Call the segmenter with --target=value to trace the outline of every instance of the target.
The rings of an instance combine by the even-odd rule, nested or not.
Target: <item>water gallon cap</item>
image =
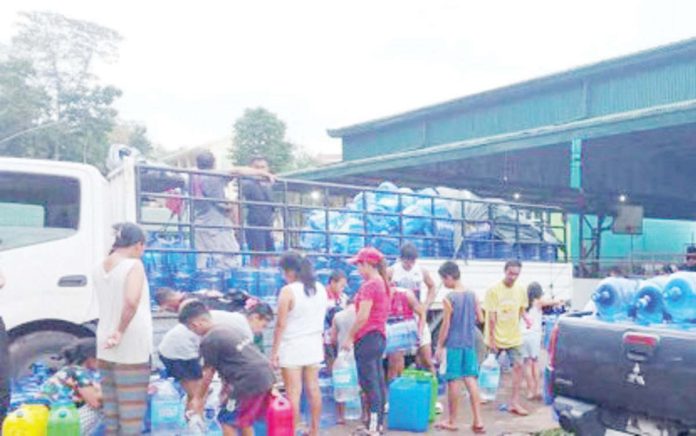
[[[68,415],[68,411],[64,409],[63,409],[58,412],[58,416],[62,419],[65,419]]]
[[[682,293],[682,291],[680,287],[675,284],[671,287],[665,290],[665,294],[667,298],[674,300],[675,300],[681,297]]]

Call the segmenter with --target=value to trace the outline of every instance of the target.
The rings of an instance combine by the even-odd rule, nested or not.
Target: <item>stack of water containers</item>
[[[150,286],[153,290],[162,287],[171,287],[179,291],[192,292],[204,289],[224,292],[243,291],[264,301],[274,306],[277,301],[277,293],[284,283],[279,269],[272,267],[257,267],[249,266],[248,258],[240,268],[224,270],[215,267],[213,256],[209,256],[206,263],[206,268],[196,269],[196,254],[192,253],[160,250],[188,249],[189,245],[182,235],[153,234],[150,238],[144,260]]]
[[[667,325],[690,327],[696,323],[696,273],[690,272],[680,272],[667,276],[661,276],[642,281],[619,278],[609,278],[602,280],[591,297],[597,307],[597,317],[609,321],[623,321],[634,320],[643,325],[667,323]]]
[[[329,230],[336,233],[329,238],[329,249],[332,254],[353,254],[366,245],[374,246],[387,255],[397,255],[401,244],[407,242],[414,244],[422,256],[451,257],[454,251],[454,222],[448,209],[446,200],[427,197],[437,195],[436,190],[429,188],[415,193],[407,188],[399,188],[388,182],[384,182],[378,187],[376,192],[360,192],[347,206],[347,212],[330,211],[328,215],[322,210],[316,210],[308,215],[301,242],[302,248],[313,251],[323,251],[327,249],[325,232],[327,225]],[[406,236],[402,242],[395,235],[399,234]]]

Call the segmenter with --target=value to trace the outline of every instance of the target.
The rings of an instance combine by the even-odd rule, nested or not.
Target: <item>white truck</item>
[[[185,193],[190,175],[188,170],[167,168],[158,170],[145,168],[130,159],[106,178],[94,167],[82,164],[28,159],[0,158],[0,269],[6,278],[6,287],[0,291],[0,315],[5,321],[10,338],[10,352],[14,375],[26,371],[31,363],[39,359],[49,361],[62,346],[74,338],[93,334],[96,311],[92,290],[91,270],[108,251],[112,241],[111,224],[124,221],[139,222],[151,230],[166,222],[170,213],[164,206],[165,200],[181,192],[183,204],[193,201]],[[276,184],[279,201],[276,206],[285,248],[298,248],[292,233],[299,233],[297,224],[307,203],[302,200],[304,193],[316,200],[316,192],[341,191],[355,191],[355,187],[283,180]],[[572,264],[565,262],[536,262],[525,262],[520,280],[524,282],[537,281],[560,298],[569,298],[572,286]],[[504,260],[469,260],[459,260],[463,270],[463,280],[482,296],[486,288],[501,278]],[[444,259],[423,259],[422,263],[437,281],[437,269]],[[327,200],[325,206],[333,211],[341,209]],[[184,207],[182,216],[186,217],[188,208]],[[144,175],[155,175],[148,181]],[[194,228],[184,223],[182,228]]]

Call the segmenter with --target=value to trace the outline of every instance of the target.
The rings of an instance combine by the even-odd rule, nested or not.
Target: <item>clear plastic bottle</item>
[[[495,355],[496,354],[490,353],[482,364],[479,376],[479,382],[481,393],[481,399],[488,401],[494,401],[496,397],[500,379],[501,368]]]
[[[332,371],[332,378],[334,390],[334,397],[337,402],[349,402],[358,398],[360,390],[358,385],[357,368],[354,356],[352,351],[341,350],[336,359]]]

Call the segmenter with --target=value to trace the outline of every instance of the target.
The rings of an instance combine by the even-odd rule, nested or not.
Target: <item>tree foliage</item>
[[[292,168],[294,157],[294,145],[285,139],[286,125],[275,114],[263,108],[259,107],[254,109],[246,109],[244,113],[234,124],[234,131],[231,155],[233,162],[238,165],[248,165],[254,156],[264,156],[268,161],[273,171],[280,172]]]
[[[13,108],[10,113],[0,110],[0,153],[12,155],[87,162],[101,166],[108,150],[108,136],[114,125],[117,112],[112,105],[122,92],[113,86],[102,85],[93,71],[96,61],[110,62],[118,56],[117,46],[122,38],[116,31],[90,22],[72,19],[52,12],[21,13],[17,34],[12,38],[7,57],[0,65],[0,100],[8,102]]]

